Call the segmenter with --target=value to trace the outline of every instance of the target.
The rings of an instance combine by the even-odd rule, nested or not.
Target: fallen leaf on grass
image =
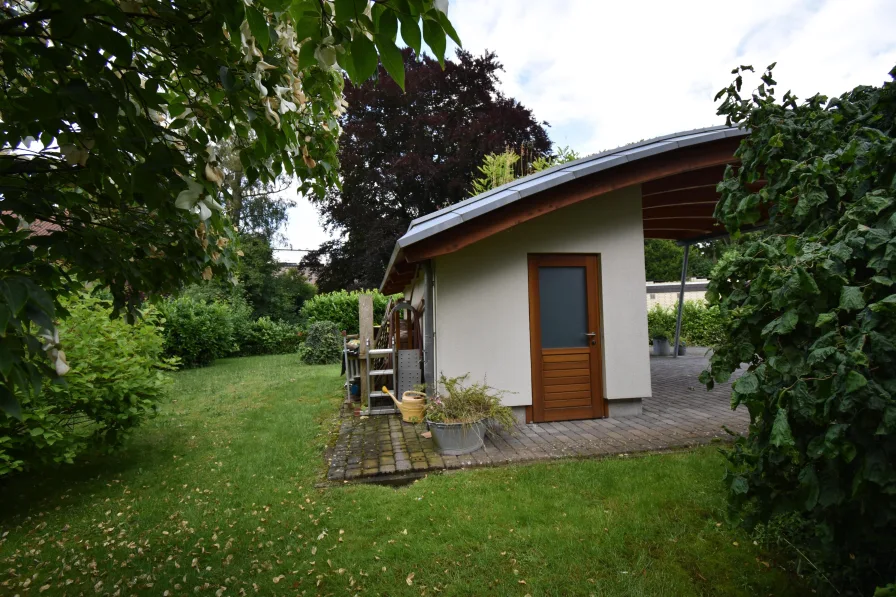
[[[413,580],[415,575],[416,574],[412,572],[407,576],[406,581],[409,586],[412,586],[413,584]]]

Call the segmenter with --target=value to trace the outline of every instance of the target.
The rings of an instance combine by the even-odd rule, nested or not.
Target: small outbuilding
[[[737,163],[734,154],[745,131],[726,127],[715,127],[670,135],[629,145],[542,171],[414,220],[396,244],[381,289],[387,293],[403,292],[406,300],[423,316],[423,379],[432,388],[440,372],[450,377],[469,373],[471,378],[512,393],[504,399],[522,421],[541,422],[640,414],[642,399],[651,395],[646,308],[644,238],[674,239],[686,246],[724,233],[712,215],[718,198],[716,187],[727,165]]]

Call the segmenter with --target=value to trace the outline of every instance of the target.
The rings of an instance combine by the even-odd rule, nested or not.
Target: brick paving
[[[675,359],[668,357],[651,358],[652,397],[643,400],[643,414],[629,417],[517,425],[513,433],[487,433],[484,448],[470,454],[455,456],[439,455],[432,439],[421,437],[426,430],[425,424],[414,425],[402,422],[399,415],[383,415],[361,418],[344,409],[335,443],[328,453],[328,481],[381,481],[430,471],[576,457],[591,457],[692,446],[730,438],[724,427],[738,433],[746,432],[749,419],[745,410],[731,411],[730,406],[730,384],[721,384],[708,393],[696,379],[706,364],[703,348],[689,348],[689,355]]]

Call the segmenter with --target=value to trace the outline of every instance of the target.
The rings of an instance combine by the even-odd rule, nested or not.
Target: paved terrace
[[[696,379],[706,364],[705,349],[689,348],[689,354],[681,358],[651,357],[653,397],[643,401],[643,415],[623,418],[518,425],[513,433],[487,434],[484,448],[463,456],[443,456],[438,453],[432,439],[421,437],[426,430],[425,424],[414,425],[402,422],[399,415],[383,415],[364,418],[355,417],[345,408],[335,444],[328,452],[328,478],[331,482],[346,481],[382,481],[430,471],[576,457],[592,457],[694,446],[729,438],[723,427],[739,433],[746,431],[749,420],[746,409],[730,410],[730,384],[719,385],[709,393]]]

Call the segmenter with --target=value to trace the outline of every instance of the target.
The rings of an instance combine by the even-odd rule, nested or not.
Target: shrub
[[[880,87],[862,86],[831,100],[818,94],[800,103],[788,93],[778,102],[770,68],[763,76],[759,92],[741,92],[742,67],[734,84],[718,94],[725,99],[720,111],[732,123],[751,130],[736,152],[742,167],[726,170],[715,215],[734,235],[768,216],[765,232],[730,249],[714,269],[709,296],[726,317],[724,336],[701,380],[709,386],[726,381],[745,362],[747,371],[733,383],[732,406],[746,408],[750,415],[749,432],[727,454],[729,465],[726,481],[733,510],[751,526],[791,512],[813,528],[799,547],[842,593],[866,595],[896,578],[896,285],[896,203],[893,180],[896,169],[896,85],[891,81]]]
[[[373,294],[374,324],[380,322],[384,317],[386,305],[391,297],[382,294],[377,291],[354,291],[350,292],[342,290],[314,296],[305,302],[301,310],[302,321],[307,326],[319,321],[329,321],[334,323],[339,331],[344,331],[350,334],[357,334],[359,330],[359,302],[358,298],[360,294]]]
[[[158,402],[165,394],[169,380],[163,371],[172,368],[172,362],[162,358],[163,346],[158,314],[154,308],[146,309],[134,325],[128,325],[122,317],[110,318],[112,310],[109,302],[83,295],[67,301],[68,315],[58,326],[60,340],[71,369],[64,377],[64,383],[45,385],[38,396],[17,395],[22,410],[20,422],[0,412],[0,476],[41,464],[72,462],[74,458],[91,448],[111,450],[121,445],[133,428],[154,411]]]
[[[703,301],[686,301],[683,308],[682,319],[681,338],[687,346],[714,346],[721,341],[723,332],[722,318],[718,306],[709,306]],[[674,338],[677,310],[677,303],[673,307],[665,308],[660,305],[654,305],[648,313],[648,326],[649,338],[664,337],[670,340]]]
[[[296,352],[300,345],[301,337],[299,327],[280,321],[273,321],[267,317],[261,317],[250,324],[247,336],[240,345],[239,355],[283,354]]]
[[[299,350],[300,358],[305,364],[326,364],[340,362],[343,348],[341,334],[336,324],[329,321],[317,321],[309,326],[305,337],[305,341]]]
[[[703,301],[686,301],[683,308],[681,336],[689,346],[699,346],[710,347],[718,345],[723,340],[723,323],[721,313],[717,305],[708,305]],[[674,332],[674,308],[673,310],[673,334]]]
[[[473,423],[483,420],[490,426],[496,426],[508,429],[514,428],[515,420],[510,407],[503,406],[501,400],[508,392],[493,388],[484,383],[465,384],[470,374],[466,374],[462,376],[450,378],[440,375],[439,385],[444,391],[428,400],[425,409],[426,420],[442,423]]]
[[[648,334],[651,341],[655,338],[671,338],[674,336],[676,316],[674,311],[665,308],[656,303],[648,312]]]
[[[231,309],[227,303],[219,302],[206,302],[185,296],[166,301],[160,309],[164,318],[164,346],[166,355],[178,357],[185,366],[190,367],[208,365],[216,359],[229,355],[238,349],[234,336],[234,327]]]

